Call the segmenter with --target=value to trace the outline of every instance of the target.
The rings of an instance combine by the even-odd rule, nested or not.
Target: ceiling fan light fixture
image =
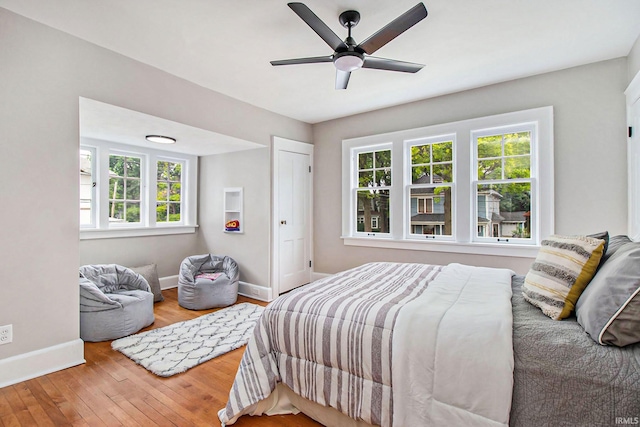
[[[172,144],[176,143],[176,139],[175,138],[159,135],[147,135],[146,138],[148,141],[161,144]]]
[[[333,60],[334,65],[336,69],[346,72],[350,72],[355,70],[361,68],[364,62],[364,56],[356,52],[345,52],[336,55]]]

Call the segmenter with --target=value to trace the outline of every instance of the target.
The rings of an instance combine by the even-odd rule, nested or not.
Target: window
[[[353,217],[357,225],[357,233],[365,233],[370,236],[389,233],[390,216],[389,212],[392,180],[391,173],[391,150],[381,146],[380,149],[374,150],[365,149],[354,152],[354,161],[355,179],[353,195],[355,210]]]
[[[96,184],[94,176],[95,165],[94,167],[95,150],[90,148],[81,148],[80,153],[80,226],[90,226],[94,224],[95,220],[95,209],[93,209],[95,197],[95,188]]]
[[[532,164],[531,160],[532,144],[535,140],[535,127],[532,123],[510,127],[485,131],[476,131],[472,134],[475,156],[475,186],[477,197],[476,211],[477,225],[489,226],[492,235],[478,234],[476,240],[482,241],[486,237],[499,239],[506,242],[510,239],[531,239],[531,224]]]
[[[111,154],[109,158],[109,223],[140,223],[141,195],[141,171],[142,159],[139,157]]]
[[[407,179],[407,187],[409,191],[409,205],[406,211],[409,216],[410,231],[409,235],[414,237],[437,236],[452,236],[453,232],[452,213],[452,185],[454,180],[453,153],[453,136],[430,138],[416,141],[407,141],[407,149],[406,158],[410,160],[405,166],[406,170],[410,172],[410,179]]]
[[[156,218],[157,222],[181,222],[181,207],[182,163],[167,161],[157,161],[157,186],[156,209]]]
[[[90,139],[83,139],[80,149],[80,213],[81,239],[185,233],[194,232],[197,201],[197,157]]]
[[[343,241],[348,245],[529,257],[536,255],[541,238],[553,234],[553,107],[534,109],[378,135],[343,140],[343,176],[351,178],[343,180]]]

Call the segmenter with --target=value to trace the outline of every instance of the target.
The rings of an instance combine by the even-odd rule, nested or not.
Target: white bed
[[[509,423],[514,367],[512,332],[511,279],[513,274],[510,270],[473,267],[456,264],[445,266],[393,263],[370,263],[310,284],[278,298],[267,307],[244,354],[226,407],[218,413],[223,426],[233,424],[241,415],[253,415],[303,412],[326,425],[378,425],[382,426],[439,425],[505,426]]]

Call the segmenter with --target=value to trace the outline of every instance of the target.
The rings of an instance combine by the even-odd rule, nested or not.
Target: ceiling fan
[[[334,51],[333,55],[271,61],[272,66],[300,64],[332,62],[336,69],[335,89],[346,89],[348,84],[351,72],[360,68],[364,68],[415,73],[422,69],[425,65],[370,56],[376,51],[426,17],[427,11],[423,3],[418,4],[391,22],[358,45],[351,35],[352,28],[356,26],[360,20],[360,13],[354,10],[345,11],[339,15],[339,21],[343,27],[348,29],[348,37],[343,41],[303,3],[293,2],[287,5],[320,36]]]

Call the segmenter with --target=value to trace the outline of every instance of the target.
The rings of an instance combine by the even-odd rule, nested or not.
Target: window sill
[[[177,226],[157,227],[151,228],[147,227],[133,228],[90,229],[80,229],[80,240],[106,239],[111,238],[126,238],[135,237],[154,236],[167,235],[188,234],[195,233],[198,226]]]
[[[437,241],[423,241],[401,240],[382,238],[365,238],[343,237],[344,245],[349,246],[354,246],[380,248],[410,250],[443,252],[480,255],[502,256],[526,258],[534,258],[537,256],[540,246],[536,245],[529,245],[485,243],[461,243]]]

